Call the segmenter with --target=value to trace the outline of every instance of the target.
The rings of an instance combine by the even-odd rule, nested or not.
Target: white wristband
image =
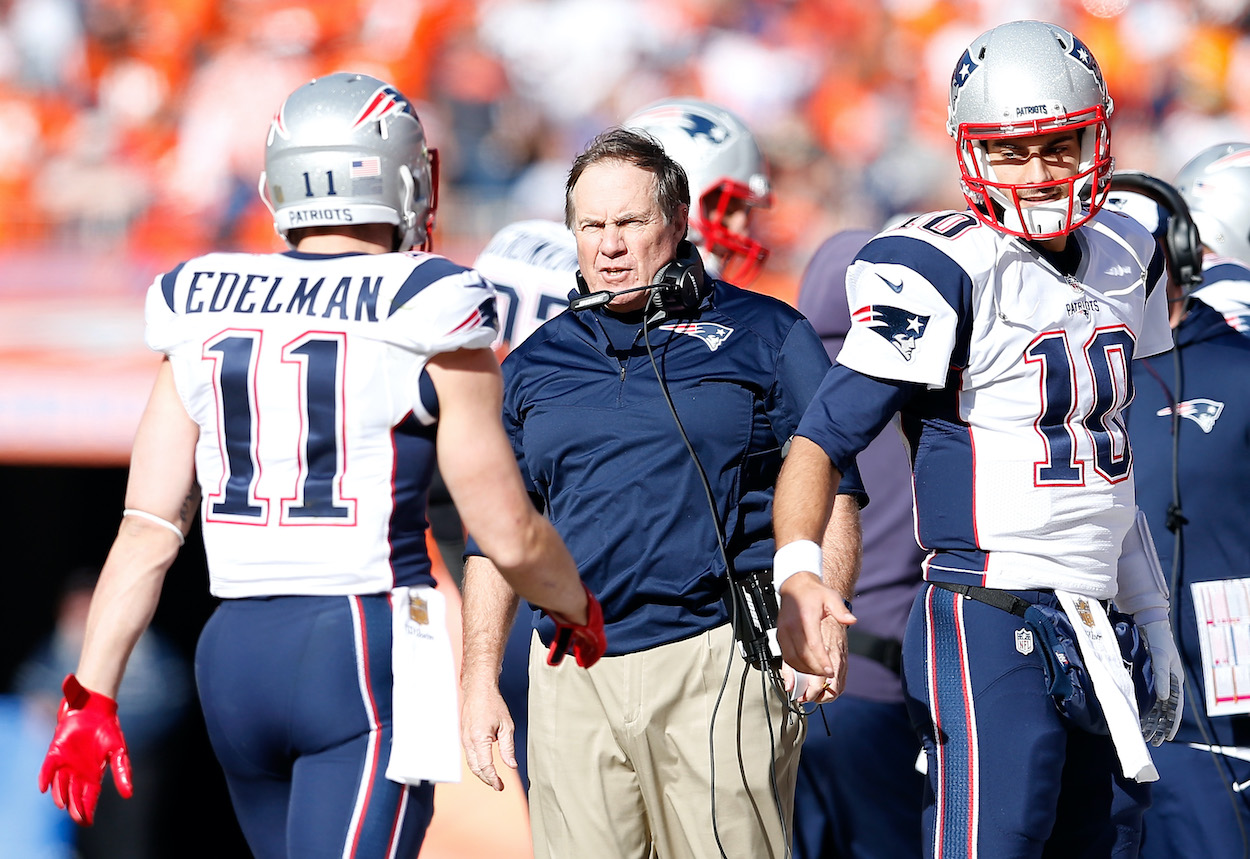
[[[822,551],[820,545],[810,540],[798,540],[787,544],[776,550],[774,557],[773,578],[774,591],[779,595],[782,584],[793,575],[802,572],[810,572],[823,579]]]
[[[132,516],[144,519],[164,527],[170,530],[177,535],[180,546],[185,545],[185,537],[181,529],[173,523],[156,515],[140,510],[127,508],[123,510],[123,517]]]

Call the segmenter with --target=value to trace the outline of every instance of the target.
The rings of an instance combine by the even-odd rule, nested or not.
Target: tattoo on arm
[[[179,511],[179,525],[185,528],[189,527],[194,518],[199,501],[199,490],[198,486],[194,486],[183,501]]]

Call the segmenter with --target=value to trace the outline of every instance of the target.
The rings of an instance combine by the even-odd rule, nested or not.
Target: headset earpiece
[[[698,308],[707,293],[709,286],[698,252],[689,241],[684,240],[678,245],[676,258],[663,266],[657,271],[652,282],[656,287],[650,300],[652,305],[669,312],[677,312]]]
[[[697,307],[701,298],[699,284],[692,267],[688,262],[681,260],[673,260],[662,267],[656,274],[652,282],[656,287],[652,294],[651,303],[666,310],[675,311]]]
[[[1184,289],[1186,293],[1202,281],[1202,269],[1203,251],[1198,229],[1193,220],[1186,201],[1175,187],[1151,175],[1138,171],[1119,171],[1112,176],[1111,189],[1135,192],[1152,200],[1168,212],[1168,225],[1164,237],[1169,275],[1173,282]]]
[[[1169,220],[1166,238],[1168,249],[1168,264],[1173,281],[1188,288],[1202,282],[1202,271],[1203,249],[1197,227],[1191,218],[1172,216]]]

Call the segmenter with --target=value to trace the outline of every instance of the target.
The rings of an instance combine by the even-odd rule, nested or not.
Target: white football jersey
[[[398,585],[428,583],[429,561],[424,542],[426,492],[434,464],[435,395],[423,370],[431,355],[463,348],[487,348],[496,335],[493,288],[476,273],[437,255],[421,253],[318,255],[289,252],[280,254],[215,253],[193,259],[156,279],[146,297],[146,340],[150,348],[169,355],[182,404],[201,429],[194,459],[202,493],[201,520],[213,595],[224,598],[288,594],[329,595],[382,592]]]
[[[1203,282],[1193,294],[1204,303],[1224,315],[1225,321],[1240,333],[1250,335],[1250,266],[1236,259],[1205,254],[1203,260]]]
[[[547,320],[562,312],[568,305],[568,296],[575,286],[575,273],[578,269],[576,242],[571,231],[561,223],[538,218],[510,223],[495,234],[474,262],[473,267],[493,283],[499,295],[500,333],[493,347],[514,349]]]
[[[1078,243],[1082,257],[1074,276],[1063,275],[1028,244],[982,225],[969,212],[938,212],[921,216],[870,241],[846,274],[852,326],[837,361],[867,376],[922,384],[927,388],[903,414],[904,430],[913,447],[917,538],[930,553],[927,571],[980,575],[985,586],[1011,589],[1060,588],[1105,599],[1115,593],[1116,560],[1135,511],[1131,453],[1121,413],[1132,397],[1130,360],[1172,348],[1161,262],[1153,235],[1124,215],[1103,211],[1068,239]]]

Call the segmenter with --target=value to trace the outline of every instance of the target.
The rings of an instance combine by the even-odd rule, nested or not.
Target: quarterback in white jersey
[[[928,554],[903,641],[903,677],[907,708],[926,751],[925,856],[995,857],[1102,856],[1141,831],[1141,795],[1111,811],[1119,774],[1136,788],[1157,778],[1147,746],[1175,735],[1183,680],[1168,617],[1168,589],[1134,494],[1132,453],[1121,413],[1133,398],[1131,361],[1171,349],[1163,252],[1149,230],[1127,216],[1102,208],[1111,185],[1110,98],[1094,56],[1072,33],[1041,21],[1017,21],[984,32],[966,49],[952,73],[948,129],[954,140],[968,210],[925,213],[867,242],[846,274],[851,327],[836,363],[803,417],[778,481],[774,503],[775,583],[781,596],[778,639],[795,668],[819,674],[833,661],[823,631],[841,594],[822,584],[819,540],[829,513],[829,494],[860,452],[897,413],[912,460],[916,539]],[[1142,639],[1149,643],[1153,673],[1139,657]]]
[[[93,595],[78,672],[67,676],[58,724],[39,781],[77,822],[90,825],[107,765],[124,797],[133,789],[115,698],[130,652],[156,608],[164,578],[199,510],[213,594],[222,599],[196,644],[196,680],[207,730],[251,854],[263,859],[327,855],[382,858],[417,855],[432,814],[434,782],[459,780],[455,671],[443,597],[435,586],[425,542],[427,493],[436,462],[468,526],[480,533],[516,591],[537,605],[550,605],[567,634],[560,642],[583,665],[593,664],[604,647],[601,614],[557,533],[529,502],[500,419],[503,379],[489,346],[496,334],[495,293],[479,274],[428,252],[433,224],[437,159],[410,104],[394,87],[366,75],[341,72],[307,83],[288,96],[271,123],[260,190],[290,251],[278,254],[213,253],[190,260],[156,279],[147,296],[147,343],[165,355],[134,443],[123,521]]]
[[[984,586],[1003,588],[1059,588],[1103,599],[1115,595],[1116,558],[1134,517],[1131,454],[1119,414],[1131,397],[1130,360],[1171,349],[1165,290],[1157,287],[1164,263],[1152,235],[1126,216],[1104,210],[1073,235],[1083,258],[1074,273],[1060,273],[1039,249],[985,225],[967,212],[931,212],[875,239],[864,248],[846,276],[853,323],[837,362],[866,376],[914,383],[936,392],[923,395],[946,412],[928,427],[904,427],[908,434],[929,436],[914,452],[918,541],[933,552],[926,563],[932,579],[946,569],[978,573]],[[967,432],[933,432],[933,423],[939,420]],[[1036,432],[1021,434],[1020,427],[1032,424]]]

